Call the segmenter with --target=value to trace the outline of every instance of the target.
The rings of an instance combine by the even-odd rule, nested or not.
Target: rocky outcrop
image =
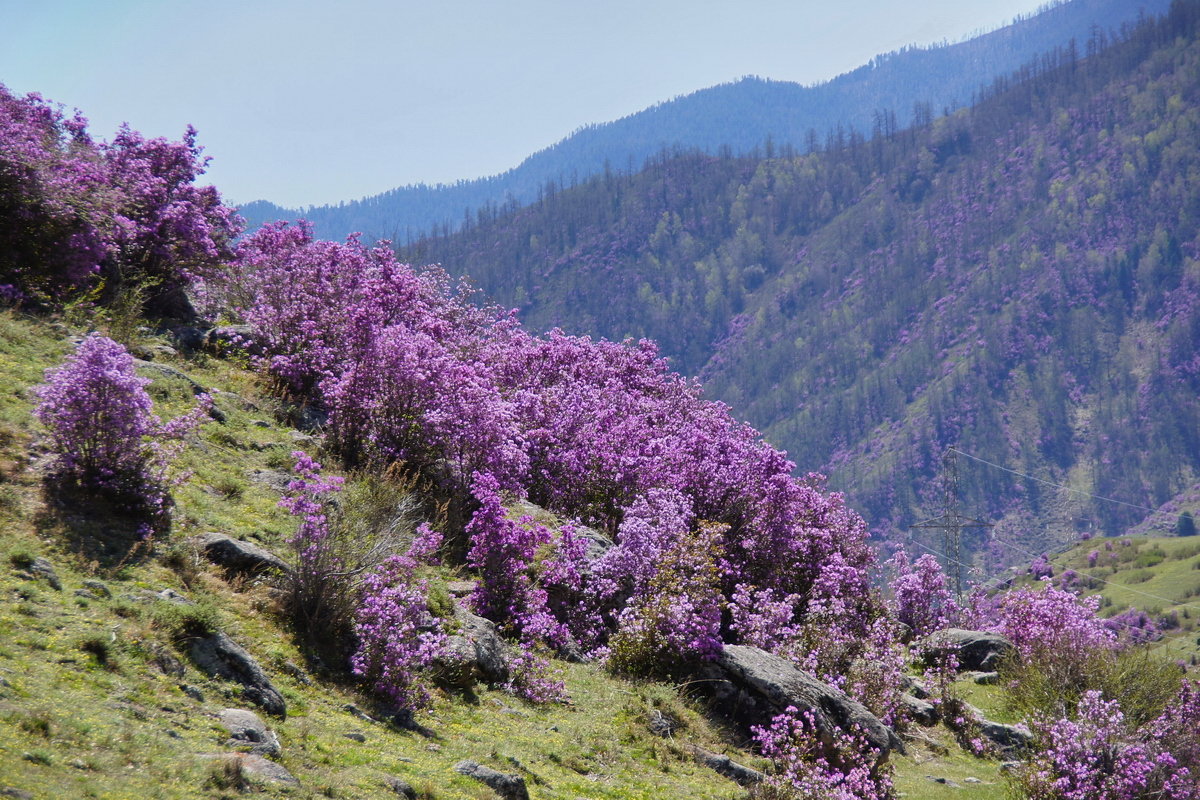
[[[217,717],[230,736],[225,745],[230,748],[241,749],[253,754],[278,757],[282,750],[277,736],[258,715],[246,709],[223,709]]]
[[[193,640],[188,653],[198,668],[210,675],[239,683],[244,687],[243,696],[270,714],[286,718],[286,704],[278,690],[274,687],[266,674],[248,652],[221,631]]]
[[[750,787],[762,782],[766,777],[762,772],[733,761],[728,756],[711,752],[699,747],[691,747],[690,749],[697,762],[734,781],[744,787]]]
[[[212,562],[220,566],[230,573],[242,575],[259,575],[272,572],[290,574],[291,568],[283,559],[271,552],[251,543],[234,539],[226,535],[214,532],[201,535],[193,539],[201,553]]]
[[[1002,660],[1015,649],[1012,644],[1006,637],[996,633],[950,628],[933,633],[924,639],[922,649],[927,653],[926,660],[931,663],[939,654],[952,652],[956,655],[959,671],[976,671],[989,672],[994,671]]]
[[[918,698],[910,694],[903,694],[901,698],[901,702],[909,717],[922,726],[929,727],[936,725],[940,719],[940,714],[936,706],[926,700]]]
[[[467,610],[462,604],[455,602],[455,619],[458,625],[458,632],[447,638],[444,654],[437,659],[433,666],[434,672],[444,684],[467,690],[477,682],[499,685],[508,681],[509,673],[504,644],[492,622]]]
[[[501,773],[471,760],[465,760],[457,763],[454,767],[455,771],[481,782],[493,790],[498,795],[505,800],[530,800],[524,778],[518,775]]]
[[[893,749],[903,751],[903,745],[894,732],[863,706],[839,690],[820,681],[785,659],[755,647],[728,644],[719,658],[702,669],[698,685],[707,689],[714,699],[717,712],[742,725],[768,725],[774,717],[790,707],[811,714],[818,731],[827,746],[831,746],[833,728],[839,728],[846,732],[855,731],[880,753],[880,763],[884,761]]]

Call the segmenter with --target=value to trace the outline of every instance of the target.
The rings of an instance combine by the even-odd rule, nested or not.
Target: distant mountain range
[[[1081,54],[1120,27],[1135,22],[1140,15],[1164,13],[1170,0],[1073,0],[1046,8],[999,30],[957,44],[910,48],[876,57],[869,64],[816,86],[751,77],[694,92],[612,122],[589,126],[528,157],[522,164],[500,175],[437,186],[409,185],[363,199],[304,209],[285,209],[265,201],[248,202],[240,210],[252,229],[269,220],[305,217],[313,223],[318,236],[339,240],[356,231],[368,238],[408,242],[421,234],[454,230],[483,210],[533,201],[551,185],[558,190],[603,172],[628,173],[640,169],[647,159],[664,150],[678,149],[737,154],[808,151],[813,143],[823,143],[831,136],[870,135],[874,129],[892,130],[970,103],[983,85],[1074,39]]]
[[[941,513],[940,461],[947,447],[959,448],[963,509],[995,522],[1003,537],[1034,551],[1085,533],[1118,534],[1160,510],[1167,530],[1200,480],[1200,76],[1200,1],[1188,0],[1089,56],[1082,46],[1060,48],[985,91],[976,105],[913,127],[833,140],[813,154],[762,157],[689,153],[658,156],[639,174],[603,174],[519,208],[485,214],[458,233],[428,238],[402,250],[405,259],[471,275],[488,295],[519,308],[528,328],[654,338],[682,372],[703,375],[707,389],[789,451],[802,470],[821,469],[882,534],[906,537],[913,521]],[[983,541],[970,542],[982,559]]]

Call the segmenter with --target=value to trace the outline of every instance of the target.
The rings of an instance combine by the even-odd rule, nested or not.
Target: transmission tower
[[[945,492],[943,514],[937,517],[913,524],[910,529],[939,529],[943,531],[943,548],[951,563],[946,566],[950,573],[953,589],[957,597],[961,599],[963,595],[962,576],[962,530],[973,528],[989,528],[993,527],[990,523],[961,515],[958,506],[958,472],[957,451],[949,447],[943,455],[942,470],[943,486]]]

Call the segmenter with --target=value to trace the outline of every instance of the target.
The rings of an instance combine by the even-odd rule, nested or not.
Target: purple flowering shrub
[[[1164,712],[1148,725],[1138,727],[1130,724],[1117,701],[1104,699],[1099,691],[1088,691],[1082,696],[1075,716],[1041,720],[1034,726],[1037,739],[1034,755],[1014,779],[1024,795],[1032,800],[1148,800],[1153,797],[1168,800],[1190,800],[1200,795],[1200,744],[1195,732],[1200,724],[1200,693],[1195,683],[1186,683]]]
[[[668,674],[682,666],[716,658],[722,650],[721,618],[724,601],[719,589],[720,539],[725,527],[715,523],[701,523],[694,532],[681,534],[660,556],[657,569],[622,609],[617,620],[618,629],[610,641],[609,665],[614,671],[636,675]]]
[[[772,760],[774,770],[756,791],[754,796],[766,800],[890,800],[895,796],[889,766],[877,767],[876,763],[879,753],[860,736],[835,728],[830,732],[832,747],[826,746],[810,712],[802,713],[790,706],[784,713],[775,717],[769,726],[757,726],[752,729],[754,739],[763,755]]]
[[[444,650],[446,637],[439,620],[431,613],[428,603],[428,582],[417,577],[417,569],[433,556],[442,540],[441,535],[426,525],[420,528],[407,553],[391,557],[367,574],[359,591],[360,599],[354,614],[353,630],[358,645],[350,661],[352,672],[365,681],[376,693],[387,698],[404,711],[416,710],[428,704],[429,694],[425,671]]]
[[[242,225],[233,210],[222,205],[216,189],[194,185],[207,164],[190,126],[180,142],[146,138],[124,126],[110,143],[96,142],[87,134],[87,120],[77,113],[68,119],[60,108],[37,95],[15,96],[0,84],[0,289],[11,299],[42,303],[60,299],[63,293],[95,288],[102,280],[110,293],[123,283],[149,281],[165,292],[180,289],[190,273],[206,270],[230,255],[230,245]]]
[[[897,620],[909,628],[913,637],[922,638],[938,630],[954,625],[961,617],[961,610],[947,586],[945,576],[940,565],[932,555],[926,553],[911,564],[906,552],[900,549],[886,564],[895,573],[890,585],[892,598],[890,607]]]
[[[110,497],[144,520],[148,531],[163,530],[169,521],[171,479],[168,473],[186,438],[203,420],[212,405],[206,394],[193,410],[165,423],[153,413],[151,400],[144,387],[151,381],[137,376],[132,356],[119,344],[95,332],[82,340],[63,365],[46,370],[46,383],[37,389],[39,401],[33,412],[46,427],[55,462],[52,475],[61,484]]]
[[[1039,588],[1022,587],[1000,595],[999,618],[992,628],[1009,638],[1023,659],[1054,661],[1065,661],[1093,651],[1111,649],[1118,647],[1117,637],[1097,615],[1101,598],[1097,596],[1083,597],[1055,586],[1048,578],[1044,578]]]

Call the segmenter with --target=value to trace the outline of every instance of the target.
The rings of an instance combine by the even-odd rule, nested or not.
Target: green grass
[[[595,665],[557,663],[573,701],[568,705],[535,706],[482,686],[472,698],[438,694],[431,709],[418,718],[428,735],[360,719],[344,710],[348,703],[371,711],[371,699],[307,669],[308,684],[283,667],[307,663],[280,609],[278,591],[267,582],[229,579],[198,557],[187,537],[212,530],[251,540],[285,555],[294,523],[274,490],[250,477],[255,470],[289,469],[296,445],[314,446],[277,420],[278,404],[257,377],[227,360],[156,355],[156,362],[175,368],[213,393],[225,423],[208,422],[194,435],[178,466],[192,477],[176,489],[173,530],[150,546],[100,556],[89,544],[112,533],[103,518],[75,518],[47,506],[42,487],[32,387],[71,350],[65,326],[0,311],[0,542],[0,735],[0,786],[27,790],[40,798],[199,798],[240,796],[235,775],[210,755],[225,752],[217,711],[246,705],[234,684],[208,678],[194,667],[181,649],[189,633],[219,626],[257,657],[288,702],[287,720],[269,720],[284,746],[280,762],[302,782],[301,788],[249,787],[247,796],[314,798],[395,798],[383,778],[398,775],[430,798],[472,800],[493,795],[453,770],[454,763],[470,758],[502,771],[523,774],[535,798],[739,798],[746,791],[695,762],[686,747],[701,746],[765,770],[743,737],[713,722],[671,685],[616,679]],[[942,728],[928,732],[935,745],[913,744],[908,755],[893,755],[898,788],[908,797],[1000,799],[1006,791],[996,763],[965,754]],[[144,369],[158,415],[171,417],[191,409],[195,395],[189,381]],[[343,501],[383,525],[395,499],[388,486],[362,479],[348,488]],[[54,563],[64,590],[19,578],[18,569],[40,555]],[[961,684],[960,693],[994,719],[1004,719],[996,688]],[[646,719],[657,708],[680,720],[680,729],[668,740],[650,734]],[[88,578],[104,580],[113,597],[99,600],[74,594]],[[198,603],[187,610],[146,596],[169,587]],[[173,662],[184,665],[182,677],[163,670]]]
[[[1113,616],[1131,607],[1136,607],[1155,617],[1173,614],[1179,627],[1171,630],[1157,646],[1173,658],[1200,660],[1200,585],[1200,537],[1162,537],[1128,536],[1111,539],[1095,539],[1081,543],[1052,559],[1055,564],[1072,569],[1091,580],[1087,594],[1099,594],[1103,599],[1102,616]],[[1094,550],[1099,554],[1096,567],[1088,568],[1087,555]],[[1112,551],[1106,549],[1106,542],[1112,542]]]

